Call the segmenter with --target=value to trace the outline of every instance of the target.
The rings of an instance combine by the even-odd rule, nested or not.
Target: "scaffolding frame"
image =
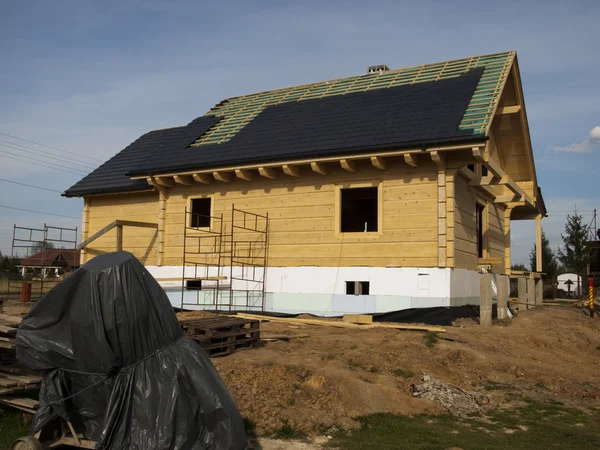
[[[50,285],[50,289],[61,280],[58,278],[51,278],[47,277],[46,269],[55,267],[49,265],[47,259],[47,254],[48,250],[77,250],[77,236],[78,228],[57,227],[44,223],[43,228],[24,227],[14,224],[11,251],[11,260],[8,274],[7,289],[7,298],[11,297],[11,281],[17,281],[12,279],[12,273],[15,266],[14,263],[15,259],[20,258],[18,254],[20,249],[26,249],[26,258],[30,257],[30,250],[37,247],[41,244],[41,252],[40,264],[32,267],[40,270],[39,284],[39,299],[44,295],[44,289]],[[65,258],[66,268],[68,272],[72,271],[76,266],[69,264],[69,260]],[[38,289],[33,290],[33,282],[32,285],[32,296]],[[33,276],[32,281],[37,281]],[[77,257],[77,265],[80,261]]]
[[[206,309],[218,311],[232,311],[240,306],[248,310],[257,310],[264,311],[266,292],[266,273],[268,253],[268,230],[269,222],[268,213],[263,215],[235,208],[232,203],[231,221],[226,223],[224,215],[205,215],[193,213],[186,208],[184,214],[183,257],[181,296],[181,309],[185,310],[185,306],[202,306]],[[210,227],[192,227],[195,215],[209,220]],[[195,302],[186,301],[186,293],[196,291]],[[238,302],[240,294],[245,300],[242,305]],[[189,281],[197,282],[194,287],[190,287]]]

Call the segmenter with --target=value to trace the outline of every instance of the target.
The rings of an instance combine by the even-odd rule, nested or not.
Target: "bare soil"
[[[327,434],[338,429],[353,429],[359,426],[356,417],[381,412],[411,415],[422,413],[434,414],[444,412],[444,408],[430,400],[411,396],[411,384],[417,384],[425,374],[463,389],[485,393],[489,400],[488,409],[519,402],[519,398],[528,397],[544,400],[559,400],[575,406],[600,406],[600,380],[597,376],[600,364],[600,318],[592,319],[579,309],[571,307],[544,307],[520,313],[510,324],[496,324],[492,327],[481,327],[471,320],[462,319],[440,336],[464,342],[438,340],[429,348],[425,333],[387,329],[354,330],[312,325],[301,326],[270,322],[261,322],[261,332],[264,337],[271,335],[307,336],[284,341],[265,342],[261,348],[238,351],[234,354],[213,360],[243,416],[256,424],[258,434],[275,433],[284,425],[307,435]]]

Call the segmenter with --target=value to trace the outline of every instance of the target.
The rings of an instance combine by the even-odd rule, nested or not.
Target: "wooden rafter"
[[[270,179],[275,179],[276,177],[276,172],[274,168],[268,167],[259,167],[258,170],[260,175],[263,177]]]
[[[254,175],[251,171],[242,169],[236,169],[235,172],[236,177],[246,181],[253,181],[254,177]]]
[[[187,185],[192,185],[194,184],[194,180],[192,176],[186,175],[176,175],[173,177],[174,181],[178,184]]]
[[[326,175],[328,173],[327,168],[325,165],[325,164],[317,162],[311,162],[311,170],[322,175]]]
[[[175,181],[170,177],[154,177],[154,180],[156,183],[158,185],[171,188],[175,186]]]
[[[288,164],[284,164],[282,167],[284,173],[290,176],[297,177],[301,176],[300,175],[300,168],[296,165]]]
[[[386,161],[383,157],[373,156],[370,159],[372,165],[378,169],[383,170],[387,169],[387,165]]]
[[[212,176],[208,174],[202,173],[196,173],[192,175],[194,180],[199,183],[206,184],[211,184],[213,180]]]
[[[350,172],[356,172],[356,161],[347,159],[343,159],[339,161],[342,168],[343,169]]]
[[[419,167],[419,154],[408,153],[404,155],[404,159],[405,163],[415,168]]]
[[[213,178],[214,176],[215,180],[227,183],[230,183],[232,180],[232,173],[230,172],[226,172],[214,171],[213,174]]]
[[[431,151],[430,154],[432,160],[436,165],[439,171],[440,170],[445,170],[446,164],[446,158],[444,153],[440,153],[436,151]]]

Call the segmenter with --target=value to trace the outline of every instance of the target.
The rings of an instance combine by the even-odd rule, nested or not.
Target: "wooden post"
[[[89,227],[90,205],[90,198],[84,198],[84,205],[82,219],[81,238],[80,242],[84,242],[89,236]],[[86,261],[86,251],[83,247],[80,251],[80,264],[83,265]]]
[[[518,278],[518,291],[519,311],[523,310],[524,311],[528,309],[527,300],[527,279],[523,278]]]
[[[116,228],[116,251],[122,251],[123,247],[123,226],[121,225],[117,225]]]
[[[504,320],[508,318],[507,311],[509,296],[509,287],[510,281],[508,275],[497,275],[497,315],[499,320]]]
[[[542,306],[543,304],[543,280],[540,276],[540,278],[535,279],[535,302],[537,306]]]
[[[162,266],[164,262],[165,233],[166,223],[166,215],[167,193],[167,189],[159,189],[159,204],[158,221],[157,236],[158,240],[157,253],[157,258],[156,262],[157,266]],[[184,217],[184,220],[187,220],[187,217]]]
[[[528,309],[532,309],[535,308],[536,301],[535,296],[535,280],[532,275],[526,280],[527,282],[527,305]]]
[[[491,288],[492,274],[486,273],[488,274],[480,274],[480,325],[491,326],[492,324],[492,290]]]
[[[511,272],[511,252],[510,248],[511,244],[511,219],[510,219],[513,207],[507,207],[504,214],[504,234],[505,246],[504,273],[509,276]]]
[[[543,251],[542,246],[542,228],[541,224],[542,216],[541,214],[536,217],[536,272],[540,273],[543,272],[542,263],[542,255]]]

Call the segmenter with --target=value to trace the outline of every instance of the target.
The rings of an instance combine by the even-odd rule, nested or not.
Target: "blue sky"
[[[554,249],[559,245],[565,217],[576,206],[588,222],[600,201],[596,180],[600,167],[600,139],[590,139],[590,131],[600,124],[600,60],[598,56],[600,1],[545,2],[542,8],[537,1],[397,1],[207,2],[183,0],[60,1],[31,1],[9,2],[4,0],[0,17],[0,133],[13,135],[80,155],[67,154],[0,135],[0,177],[63,191],[81,176],[11,159],[7,153],[27,152],[27,158],[53,162],[30,149],[57,153],[56,165],[78,169],[108,158],[148,130],[186,124],[226,97],[291,85],[364,73],[367,65],[384,63],[395,68],[513,49],[518,53],[538,177],[550,213],[543,225]],[[59,194],[0,182],[0,205],[50,212],[75,218],[48,216],[0,208],[0,250],[9,252],[13,222],[28,226],[48,224],[80,226],[82,200],[61,198]],[[515,223],[513,230],[513,262],[526,262],[535,236],[535,222]],[[23,144],[28,150],[5,141]]]

